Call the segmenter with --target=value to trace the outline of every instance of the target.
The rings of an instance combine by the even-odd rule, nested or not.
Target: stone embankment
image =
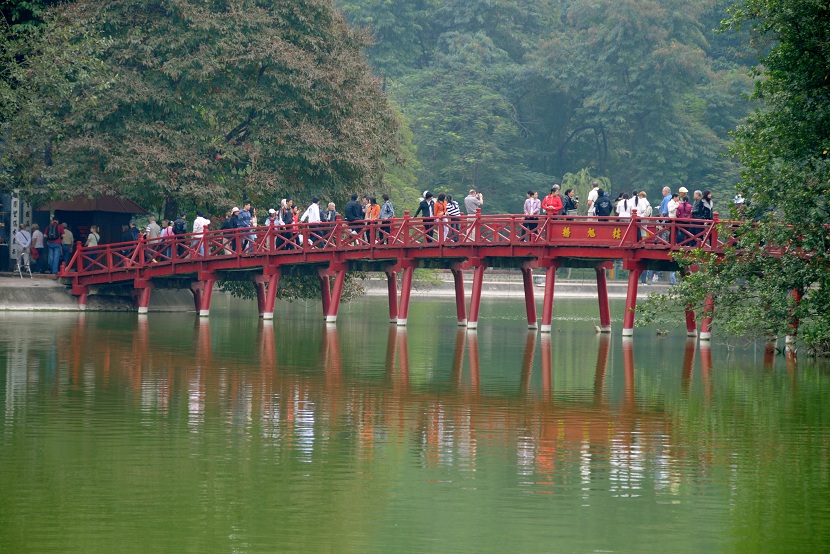
[[[0,310],[11,311],[78,311],[77,299],[71,295],[66,286],[48,275],[34,275],[32,279],[27,275],[22,279],[15,273],[0,273]],[[129,287],[115,287],[96,291],[88,297],[87,311],[134,311],[135,307],[131,299]],[[482,294],[489,297],[524,297],[521,275],[494,272],[485,276]],[[194,307],[192,296],[188,290],[177,290],[156,288],[151,295],[150,311],[192,311]],[[455,292],[451,275],[437,272],[426,279],[417,279],[413,285],[412,296],[454,296]],[[574,280],[558,279],[555,286],[556,298],[597,298],[596,283],[592,280]],[[372,296],[384,296],[388,293],[385,277],[372,276],[363,282],[366,294]],[[627,282],[622,280],[608,280],[609,297],[624,298],[627,292]],[[661,282],[639,287],[637,296],[644,297],[651,292],[664,292],[668,286]],[[534,290],[540,299],[544,292],[544,279],[536,275]],[[465,274],[465,287],[469,296],[472,285],[472,274]]]

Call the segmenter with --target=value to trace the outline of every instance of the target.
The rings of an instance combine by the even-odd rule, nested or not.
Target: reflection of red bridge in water
[[[629,273],[623,335],[632,335],[639,277],[645,269],[677,270],[672,253],[698,247],[719,253],[724,245],[718,234],[718,221],[642,218],[601,220],[582,216],[531,219],[515,215],[478,216],[442,222],[406,217],[388,221],[321,223],[205,232],[203,236],[179,235],[173,238],[81,248],[59,275],[69,280],[83,310],[92,285],[132,284],[139,313],[147,313],[152,288],[190,286],[200,316],[209,315],[211,292],[217,279],[252,279],[256,285],[260,315],[266,319],[272,319],[277,288],[282,275],[302,274],[319,276],[324,316],[329,323],[335,321],[347,271],[384,271],[388,280],[390,321],[406,326],[414,269],[418,267],[450,269],[454,277],[458,323],[472,329],[477,327],[483,278],[486,267],[505,267],[522,269],[528,325],[536,329],[537,319],[531,270],[544,267],[546,275],[541,331],[550,332],[553,310],[555,272],[560,267],[594,268],[596,273],[601,331],[611,331],[605,270],[617,259]],[[474,277],[468,315],[462,270],[472,268]],[[710,338],[711,304],[702,322],[701,338]],[[687,333],[696,334],[695,314],[687,311]],[[402,272],[400,301],[398,295],[397,275]]]
[[[162,330],[153,332],[148,321],[142,318],[135,329],[88,329],[85,320],[73,325],[70,333],[59,338],[61,367],[68,367],[72,378],[60,381],[76,390],[90,391],[97,387],[126,387],[133,393],[124,395],[127,404],[131,400],[146,416],[154,412],[149,402],[176,421],[186,409],[187,424],[196,433],[221,421],[237,426],[232,414],[242,414],[246,431],[290,438],[296,430],[299,409],[314,411],[313,421],[337,422],[353,430],[364,460],[374,447],[376,433],[381,437],[395,430],[408,436],[421,437],[426,466],[437,466],[442,448],[463,449],[475,458],[475,449],[489,440],[517,443],[528,437],[536,444],[533,454],[537,477],[560,471],[553,466],[586,447],[624,451],[653,447],[681,460],[689,454],[686,446],[677,450],[673,445],[684,443],[673,437],[674,417],[658,401],[649,402],[636,394],[634,341],[622,339],[622,382],[612,374],[612,338],[606,334],[596,338],[596,360],[591,395],[580,394],[581,389],[554,390],[553,336],[527,333],[521,358],[515,358],[515,387],[506,397],[504,391],[489,388],[487,366],[480,363],[478,334],[457,331],[449,366],[435,367],[436,373],[449,376],[449,381],[427,385],[419,378],[422,366],[410,355],[407,329],[391,326],[388,331],[385,352],[378,350],[386,370],[373,379],[344,367],[337,327],[327,326],[317,346],[290,355],[278,350],[277,333],[281,333],[271,321],[261,321],[251,345],[258,353],[246,363],[216,345],[206,318],[190,329],[191,347],[169,348]],[[690,394],[695,373],[696,339],[687,339],[682,359],[675,360],[683,396]],[[700,346],[700,368],[705,404],[715,395],[710,345],[704,341]],[[303,355],[304,365],[295,365],[292,356]],[[533,372],[541,369],[539,385],[534,385]],[[664,444],[653,444],[660,437],[670,437]],[[305,369],[315,367],[321,371],[309,373]],[[763,361],[772,365],[774,355]],[[623,385],[614,392],[613,382]]]

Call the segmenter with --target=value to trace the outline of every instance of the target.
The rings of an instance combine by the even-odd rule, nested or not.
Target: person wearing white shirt
[[[616,212],[618,217],[623,218],[631,218],[631,212],[634,207],[634,203],[630,199],[629,195],[626,192],[618,202],[616,208]]]
[[[538,191],[528,190],[527,193],[527,198],[524,203],[523,212],[525,216],[525,225],[526,231],[523,229],[521,233],[524,241],[529,240],[525,233],[531,235],[535,235],[535,230],[538,224],[537,220],[541,210],[541,202],[538,197]]]
[[[321,220],[319,206],[319,198],[314,197],[311,204],[300,218],[301,222],[315,223],[319,223]]]
[[[598,198],[599,184],[598,180],[592,183],[592,188],[589,192],[587,198],[588,215],[595,215],[595,209],[594,204]]]
[[[193,246],[199,245],[199,254],[204,256],[204,243],[203,239],[205,230],[210,224],[210,220],[204,217],[204,214],[199,210],[197,210],[197,216],[193,222]]]
[[[678,205],[679,205],[678,198],[678,193],[672,193],[670,199],[667,204],[667,213],[669,218],[675,218]]]
[[[300,218],[300,222],[308,222],[309,224],[320,223],[321,219],[319,205],[319,197],[313,197],[312,202]],[[315,226],[309,225],[309,241],[311,246],[313,246],[315,240],[318,240],[319,226]]]
[[[31,245],[31,233],[26,229],[27,225],[25,223],[21,223],[14,237],[15,242],[20,249],[18,256],[18,263],[22,258],[23,262],[21,268],[27,271],[29,270],[29,257]]]

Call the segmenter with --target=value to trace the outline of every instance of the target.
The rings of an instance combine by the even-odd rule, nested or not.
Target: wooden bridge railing
[[[713,220],[668,219],[658,217],[625,219],[614,217],[575,216],[531,217],[520,215],[487,215],[451,217],[441,220],[409,217],[407,213],[403,218],[354,222],[310,223],[210,231],[128,242],[88,247],[77,246],[74,256],[61,272],[63,277],[107,274],[134,273],[136,269],[170,267],[173,274],[177,264],[258,257],[287,259],[325,252],[366,252],[366,258],[394,257],[402,251],[440,249],[436,254],[451,256],[452,250],[473,247],[487,247],[490,256],[506,256],[517,247],[566,247],[615,249],[619,250],[644,249],[666,252],[666,260],[670,252],[700,247],[712,251],[720,251],[733,235],[718,230],[738,224]],[[609,250],[608,259],[621,256]]]

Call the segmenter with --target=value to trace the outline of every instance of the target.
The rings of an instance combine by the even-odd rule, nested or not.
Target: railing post
[[[481,213],[481,209],[479,206],[476,210],[474,221],[473,223],[474,227],[473,233],[475,238],[474,241],[477,241],[481,239],[481,230],[480,225]]]
[[[403,220],[401,233],[404,247],[410,247],[410,224],[411,218],[409,210],[405,210]]]
[[[639,243],[639,225],[638,220],[637,209],[633,208],[631,211],[631,216],[629,226],[626,233],[626,240],[635,244]],[[634,238],[632,242],[631,236],[632,229],[634,233]]]
[[[711,240],[710,244],[713,249],[718,249],[718,231],[717,227],[720,221],[719,213],[714,211],[713,216],[711,232]]]
[[[70,263],[67,271],[71,270],[71,269],[74,264],[76,273],[81,273],[85,268],[85,264],[83,258],[83,251],[84,247],[82,241],[76,241],[75,255],[70,259]]]
[[[130,261],[132,265],[144,265],[145,255],[144,248],[145,250],[145,240],[143,234],[139,234],[139,237]]]

